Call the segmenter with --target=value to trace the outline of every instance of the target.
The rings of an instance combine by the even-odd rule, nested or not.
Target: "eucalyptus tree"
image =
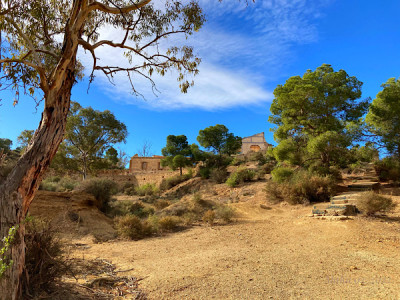
[[[25,94],[32,97],[37,101],[45,101],[40,123],[24,153],[5,181],[0,186],[0,237],[16,233],[14,242],[4,258],[13,262],[4,272],[0,285],[1,296],[5,299],[16,299],[21,297],[21,289],[20,278],[24,268],[25,253],[24,236],[24,220],[30,205],[42,179],[63,138],[70,105],[71,90],[75,82],[83,76],[84,70],[77,57],[78,49],[82,48],[92,56],[92,68],[88,71],[91,83],[98,72],[113,80],[115,74],[123,72],[129,77],[134,93],[139,94],[133,75],[141,75],[154,84],[153,77],[156,73],[163,76],[169,69],[177,69],[181,90],[185,93],[190,85],[187,75],[197,73],[200,59],[195,56],[191,47],[180,44],[178,40],[172,46],[169,37],[179,34],[186,36],[199,29],[204,21],[204,16],[197,0],[186,2],[171,0],[158,1],[156,7],[148,0],[71,0],[2,0],[0,10],[0,29],[4,39],[1,45],[1,87],[13,89],[15,93],[14,105],[18,103],[21,94]],[[98,58],[98,51],[103,48],[117,48],[122,50],[130,65],[104,65]],[[101,31],[108,28],[119,29],[123,35],[114,34],[112,39],[102,39]],[[168,47],[160,47],[161,41],[165,41]],[[10,227],[19,229],[10,231]]]

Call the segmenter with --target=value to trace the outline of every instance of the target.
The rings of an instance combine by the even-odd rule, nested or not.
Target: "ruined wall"
[[[131,173],[136,172],[158,171],[161,171],[167,169],[163,167],[161,165],[161,160],[165,157],[161,156],[145,157],[139,157],[137,154],[131,158],[130,163],[129,170]]]
[[[242,154],[246,154],[252,151],[255,152],[264,151],[268,149],[268,148],[273,145],[268,144],[265,140],[264,132],[258,134],[256,134],[252,136],[246,137],[242,139],[242,145],[241,152]]]

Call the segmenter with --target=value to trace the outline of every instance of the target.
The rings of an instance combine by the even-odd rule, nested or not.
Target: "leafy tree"
[[[21,134],[17,137],[18,145],[19,143],[20,147],[25,148],[27,147],[30,141],[31,140],[34,133],[34,130],[25,130],[21,132]]]
[[[370,131],[377,136],[390,154],[395,156],[400,160],[400,79],[390,78],[387,82],[382,85],[383,90],[379,92],[373,101],[366,117],[366,122],[369,126]]]
[[[114,114],[107,110],[102,112],[95,110],[91,107],[83,108],[77,103],[73,102],[71,108],[70,114],[67,121],[66,133],[63,147],[58,155],[62,155],[66,158],[56,160],[64,168],[71,168],[81,172],[85,180],[87,174],[90,169],[99,169],[109,167],[118,163],[118,152],[111,146],[116,143],[125,142],[127,134],[127,130],[126,126],[115,118]],[[73,162],[74,160],[79,162]]]
[[[12,141],[10,139],[4,138],[0,138],[0,152],[2,149],[4,153],[9,153],[11,151]]]
[[[137,82],[133,76],[145,76],[154,86],[153,75],[158,74],[162,76],[172,69],[177,69],[181,91],[185,93],[191,84],[188,79],[187,74],[197,74],[200,60],[194,56],[192,48],[181,43],[175,45],[172,36],[179,34],[186,36],[200,29],[205,19],[197,0],[183,3],[175,0],[168,0],[157,2],[159,9],[152,5],[151,0],[120,0],[116,1],[94,0],[53,1],[37,0],[28,1],[20,0],[3,1],[0,10],[0,29],[8,42],[3,42],[0,61],[3,73],[0,82],[3,88],[9,87],[15,91],[14,105],[18,103],[20,95],[32,96],[36,102],[44,100],[44,108],[41,121],[30,143],[14,169],[0,186],[0,237],[6,236],[12,226],[22,223],[42,179],[64,136],[72,87],[84,74],[82,65],[77,58],[78,48],[84,49],[94,58],[90,72],[90,83],[95,79],[95,74],[100,72],[112,80],[117,72],[123,72],[131,79],[133,93],[140,95],[133,84]],[[21,275],[24,264],[24,226],[19,226],[17,241],[8,253],[14,263],[7,271],[0,284],[3,298],[10,299],[21,298]],[[122,64],[104,65],[97,58],[99,48],[120,48],[130,65],[126,67]],[[110,40],[101,40],[100,31],[111,28],[122,31],[123,34],[112,34]],[[166,47],[159,47],[161,41],[166,41]]]
[[[224,154],[231,155],[236,153],[240,150],[242,143],[242,139],[230,132],[226,126],[217,124],[218,125],[208,127],[203,130],[200,130],[198,135],[197,140],[201,146],[212,151],[215,154],[221,155]]]
[[[166,146],[162,150],[162,155],[166,157],[161,162],[163,166],[168,166],[175,171],[178,167],[182,176],[182,169],[187,166],[191,165],[191,161],[188,159],[191,154],[191,148],[188,143],[186,135],[181,135],[177,136],[173,135],[169,135],[167,138],[167,142]]]
[[[324,64],[314,71],[308,70],[302,77],[296,76],[289,78],[284,85],[278,85],[274,92],[275,97],[271,106],[271,114],[269,121],[277,126],[274,130],[274,138],[280,144],[274,149],[275,157],[279,160],[287,160],[294,164],[302,165],[317,162],[327,167],[338,162],[342,153],[352,142],[352,136],[347,129],[348,124],[355,124],[367,110],[369,101],[360,101],[362,83],[355,77],[349,76],[344,70],[334,71],[330,65]]]

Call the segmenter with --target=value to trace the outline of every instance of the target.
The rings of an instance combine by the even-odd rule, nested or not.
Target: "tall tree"
[[[179,1],[166,0],[159,4],[165,4],[161,10],[151,5],[151,0],[120,0],[116,1],[92,0],[55,1],[51,0],[10,0],[3,1],[0,10],[0,29],[8,41],[2,43],[2,55],[0,62],[3,71],[1,78],[2,87],[9,87],[15,90],[14,104],[18,103],[19,95],[26,94],[32,96],[37,102],[44,98],[44,109],[40,123],[29,145],[15,167],[0,186],[0,237],[6,236],[12,226],[19,225],[16,241],[7,254],[13,260],[13,264],[6,272],[0,283],[0,289],[4,299],[17,299],[21,297],[21,289],[20,278],[24,267],[25,253],[23,221],[41,181],[63,138],[70,104],[71,87],[83,75],[82,66],[77,59],[77,52],[80,47],[90,53],[93,59],[90,82],[94,80],[96,72],[101,72],[112,80],[117,72],[125,72],[132,82],[133,92],[137,94],[134,75],[143,76],[153,83],[152,75],[156,73],[163,75],[170,69],[178,69],[181,91],[186,92],[190,84],[185,75],[197,73],[200,60],[194,56],[192,47],[171,45],[167,47],[159,47],[161,40],[171,43],[171,36],[177,34],[188,35],[199,29],[205,20],[197,0],[183,4]],[[131,65],[102,65],[97,56],[99,48],[121,48]],[[121,29],[122,35],[115,34],[111,40],[102,40],[100,32],[107,28]]]
[[[161,162],[163,166],[168,166],[175,171],[178,167],[180,171],[180,175],[182,175],[182,169],[186,166],[190,165],[191,161],[187,158],[191,155],[191,149],[188,143],[186,135],[181,135],[177,136],[173,135],[168,135],[167,140],[166,147],[162,148],[162,155],[166,157]]]
[[[31,140],[34,133],[34,130],[25,130],[21,132],[21,134],[17,137],[18,145],[19,143],[20,147],[25,148],[27,147],[30,141]]]
[[[85,179],[88,171],[93,164],[100,161],[107,151],[111,149],[112,145],[116,143],[125,142],[127,134],[127,130],[126,126],[115,118],[114,114],[107,110],[102,112],[95,110],[91,107],[83,108],[77,103],[73,101],[71,108],[66,127],[66,133],[64,143],[68,151],[67,156],[80,161],[79,170]],[[118,154],[114,148],[115,152],[116,159]]]
[[[366,121],[371,132],[380,139],[381,142],[390,154],[395,156],[400,160],[400,79],[390,78],[387,82],[382,85],[383,90],[379,92],[369,108],[369,111],[366,117]]]
[[[197,140],[201,146],[212,151],[214,154],[218,154],[220,155],[224,154],[231,155],[236,153],[240,150],[242,143],[242,139],[232,133],[230,133],[227,127],[223,125],[217,124],[217,125],[208,127],[203,130],[200,130],[198,135]]]
[[[335,71],[330,65],[324,64],[314,71],[308,70],[302,77],[296,76],[289,78],[284,85],[278,85],[274,92],[275,97],[270,109],[272,114],[269,118],[270,122],[277,125],[274,131],[274,138],[279,144],[275,151],[276,156],[278,160],[296,161],[296,164],[301,164],[307,161],[318,161],[328,168],[337,159],[336,154],[351,145],[352,137],[347,131],[346,126],[350,123],[356,123],[366,111],[368,107],[369,100],[360,101],[362,83],[355,76],[350,76],[343,70]],[[296,156],[289,149],[296,149]],[[299,157],[300,153],[304,157]]]

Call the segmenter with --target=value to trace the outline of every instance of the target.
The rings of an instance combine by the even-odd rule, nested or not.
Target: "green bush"
[[[394,158],[390,157],[380,160],[375,162],[374,165],[375,170],[378,176],[380,181],[399,181],[400,179],[400,161]]]
[[[235,156],[231,162],[231,165],[236,166],[238,166],[244,164],[246,161],[244,157],[242,156],[236,156],[236,158]]]
[[[164,191],[167,190],[168,190],[177,185],[192,178],[192,174],[190,173],[187,174],[175,176],[169,178],[163,179],[161,183],[160,184],[160,190]]]
[[[126,195],[131,196],[135,195],[136,194],[136,190],[135,189],[137,185],[134,185],[136,184],[130,182],[126,182],[121,188],[121,192]]]
[[[118,217],[115,220],[117,232],[121,237],[136,240],[149,236],[153,234],[154,230],[151,224],[147,220],[142,220],[138,217],[134,215],[128,215],[124,216]]]
[[[226,184],[231,187],[234,187],[241,183],[245,182],[250,181],[254,178],[255,174],[255,171],[249,169],[241,168],[240,168],[233,173],[232,173],[228,179],[227,178]]]
[[[148,216],[153,214],[154,213],[154,209],[150,207],[145,207],[142,203],[138,202],[133,202],[129,207],[129,212],[134,215],[135,215],[140,218],[143,218],[148,217]]]
[[[207,167],[200,167],[199,172],[200,177],[204,179],[206,179],[210,178],[211,172],[211,168]]]
[[[215,212],[218,219],[222,219],[224,222],[229,223],[231,222],[234,215],[235,211],[232,207],[224,205],[225,206],[219,206],[216,210]]]
[[[220,184],[225,182],[228,176],[228,173],[226,169],[224,168],[222,169],[213,169],[210,174],[210,179],[215,182]]]
[[[369,216],[375,215],[376,213],[381,212],[388,212],[394,209],[397,205],[390,197],[387,197],[383,196],[371,191],[372,192],[367,192],[360,195],[358,200],[357,207],[365,214]]]
[[[283,201],[293,204],[328,201],[335,192],[336,183],[335,180],[328,176],[320,176],[306,171],[300,170],[293,173],[289,180],[281,182],[272,181],[267,184],[266,190],[268,198],[274,202]]]
[[[63,177],[58,183],[58,191],[71,191],[75,189],[79,184],[78,182],[68,177]]]
[[[146,183],[146,184],[138,186],[135,189],[136,194],[140,196],[151,196],[157,194],[159,191],[155,184],[150,183]]]
[[[290,179],[294,172],[294,170],[290,168],[284,167],[278,167],[274,169],[273,169],[271,173],[273,181],[280,183],[290,180]]]
[[[113,181],[108,179],[91,179],[83,182],[79,188],[81,190],[89,194],[93,195],[96,201],[95,204],[98,209],[104,212],[108,210],[110,201],[112,196],[118,192],[117,184]]]
[[[58,184],[54,182],[46,181],[48,180],[43,180],[40,185],[39,188],[41,190],[49,191],[54,192],[56,192],[58,188]]]

